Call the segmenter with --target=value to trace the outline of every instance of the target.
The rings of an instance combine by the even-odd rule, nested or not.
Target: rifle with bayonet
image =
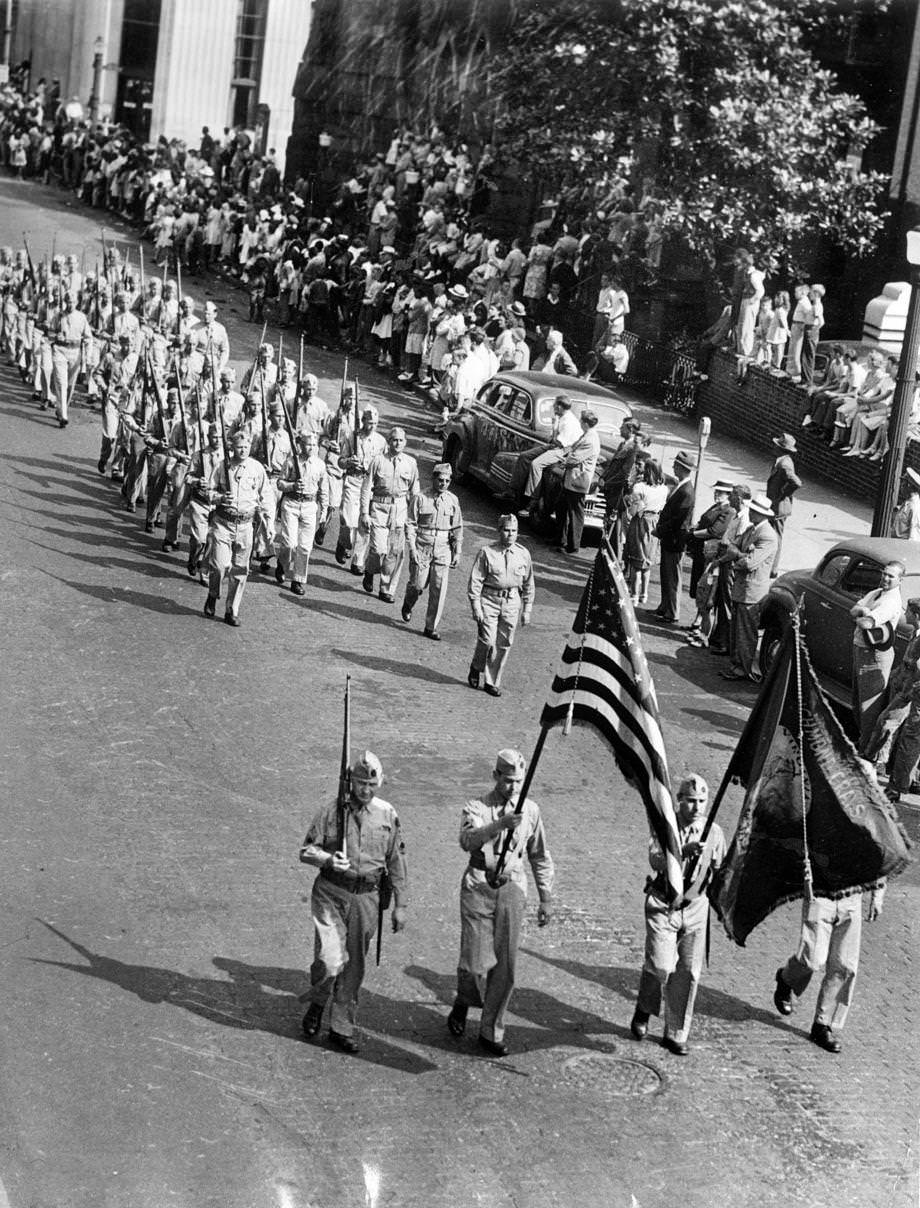
[[[282,392],[279,396],[283,412],[286,430],[290,441],[296,481],[299,487],[303,481],[302,467],[297,448],[296,433],[292,419]]]

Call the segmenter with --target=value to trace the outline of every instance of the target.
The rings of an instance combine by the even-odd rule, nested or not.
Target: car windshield
[[[572,398],[572,412],[578,416],[586,406],[598,416],[597,433],[602,437],[619,436],[620,428],[623,420],[631,415],[631,410],[627,404],[616,399],[592,398],[588,399],[576,397]],[[551,427],[553,416],[553,404],[555,396],[546,396],[537,401],[537,426],[548,429]]]

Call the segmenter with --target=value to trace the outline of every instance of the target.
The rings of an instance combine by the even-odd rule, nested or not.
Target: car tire
[[[461,466],[462,448],[461,441],[454,436],[449,440],[444,453],[445,460],[450,464],[452,472],[452,484],[457,485],[463,482],[466,476],[466,470]]]
[[[763,633],[760,646],[758,662],[760,673],[765,676],[770,672],[777,658],[784,636],[783,626],[775,619],[771,619],[766,623]]]

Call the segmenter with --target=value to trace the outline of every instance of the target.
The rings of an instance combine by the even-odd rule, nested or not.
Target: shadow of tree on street
[[[27,958],[32,962],[109,982],[145,1002],[175,1006],[223,1027],[262,1032],[308,1046],[300,1030],[304,1006],[299,995],[308,988],[308,977],[302,970],[250,965],[217,955],[212,964],[228,977],[198,977],[161,967],[127,963],[96,953],[44,920],[38,922],[74,950],[85,964],[34,957]],[[406,1073],[419,1075],[439,1068],[416,1053],[391,1044],[377,1036],[366,1036],[360,1052],[348,1060],[362,1060]],[[396,1009],[398,1005],[380,995],[368,995],[368,1000]]]

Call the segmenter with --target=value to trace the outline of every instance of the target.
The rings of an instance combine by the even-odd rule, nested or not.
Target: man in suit
[[[761,677],[754,664],[758,641],[760,603],[768,592],[772,567],[776,557],[778,538],[772,523],[773,505],[765,494],[756,494],[749,503],[750,526],[741,534],[736,543],[727,547],[726,554],[733,567],[733,578],[731,590],[732,614],[730,637],[730,668],[720,674],[726,679],[760,682]]]
[[[682,450],[675,457],[673,471],[677,483],[662,508],[655,533],[660,543],[660,572],[661,602],[652,615],[667,624],[676,623],[679,619],[682,586],[681,563],[693,510],[693,485],[691,474],[696,466],[696,457],[692,454]]]
[[[777,544],[775,560],[771,570],[771,576],[777,575],[784,526],[792,508],[792,496],[802,485],[802,481],[796,473],[792,455],[797,449],[795,438],[790,433],[783,433],[781,437],[773,438],[773,444],[780,452],[771,469],[766,485],[766,494],[772,503],[773,513],[773,523],[777,536]]]

